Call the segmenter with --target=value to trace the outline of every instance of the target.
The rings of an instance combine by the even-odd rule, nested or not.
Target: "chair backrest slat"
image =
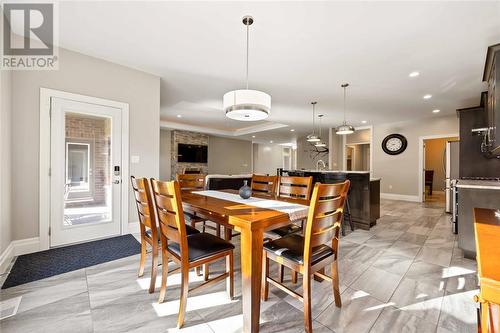
[[[270,196],[275,196],[276,192],[277,180],[278,176],[269,176],[257,175],[253,175],[252,178],[251,187],[252,191],[258,194]]]
[[[203,174],[176,174],[176,179],[179,183],[181,191],[182,190],[203,190],[205,187],[205,175]]]
[[[180,185],[178,181],[163,182],[153,179],[151,179],[153,197],[155,202],[160,228],[160,237],[163,247],[167,249],[167,244],[169,240],[174,242],[179,243],[181,252],[181,260],[188,260],[188,256],[187,237],[183,210],[182,206]]]
[[[141,235],[144,236],[144,234],[149,228],[151,231],[151,237],[156,240],[158,239],[157,232],[157,224],[153,200],[151,194],[151,190],[149,182],[147,178],[136,178],[133,176],[131,176],[131,181],[138,214],[141,231]]]
[[[310,200],[312,183],[313,179],[311,176],[307,177],[298,177],[282,176],[279,178],[278,197],[296,198]]]
[[[314,247],[324,244],[331,246],[335,253],[338,253],[338,247],[339,233],[343,215],[344,206],[350,184],[349,179],[342,183],[334,184],[323,184],[317,183],[314,188],[309,209],[307,221],[305,229],[304,256],[304,262],[307,266],[311,264],[312,251]]]

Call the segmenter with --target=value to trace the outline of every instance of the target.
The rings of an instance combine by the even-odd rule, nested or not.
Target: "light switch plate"
[[[131,158],[131,163],[136,164],[140,162],[140,156],[136,155],[132,155]]]

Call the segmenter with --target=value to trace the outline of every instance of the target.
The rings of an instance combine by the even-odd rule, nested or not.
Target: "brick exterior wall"
[[[193,132],[185,131],[173,130],[171,133],[171,174],[173,179],[177,173],[183,173],[185,168],[200,168],[202,173],[207,174],[208,172],[208,163],[183,163],[178,162],[178,156],[177,147],[178,143],[200,145],[204,145],[208,146],[209,136],[205,134]]]
[[[111,137],[111,120],[104,118],[73,114],[67,114],[65,121],[66,142],[90,143],[90,166],[92,170],[91,177],[94,183],[92,201],[88,204],[101,204],[105,203],[106,197],[106,186],[110,191],[111,177],[110,157]]]

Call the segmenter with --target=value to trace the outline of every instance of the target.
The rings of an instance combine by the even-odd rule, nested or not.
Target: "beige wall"
[[[283,165],[282,146],[270,144],[261,144],[253,143],[253,172],[256,174],[265,174],[276,175],[277,168],[281,168]]]
[[[209,137],[208,158],[208,172],[211,174],[248,174],[252,172],[252,143],[248,141],[212,136]]]
[[[171,131],[167,129],[161,129],[160,134],[160,172],[160,180],[171,180]]]
[[[447,138],[444,138],[425,140],[426,149],[425,152],[426,153],[425,160],[425,170],[434,170],[433,179],[433,191],[443,191],[445,186],[445,172],[443,164],[446,145],[447,141],[454,140],[458,139],[455,137],[451,137]]]
[[[9,71],[0,70],[0,254],[8,247],[12,239],[11,231],[12,227],[11,214],[11,119],[12,115],[11,100],[12,73]]]
[[[334,170],[340,170],[343,168],[343,164],[342,160],[343,156],[343,136],[336,134],[334,128],[330,129],[329,160],[329,169]]]
[[[362,129],[360,130],[356,130],[353,134],[347,135],[346,136],[346,144],[357,143],[369,143],[371,138],[371,130],[369,129]]]
[[[411,121],[377,125],[373,127],[373,177],[381,177],[381,193],[389,193],[415,197],[419,195],[419,137],[424,136],[453,134],[458,133],[458,118],[454,115],[428,118],[415,121]],[[386,154],[381,147],[382,140],[388,135],[394,133],[398,133],[404,135],[408,141],[408,148],[401,154],[393,156]]]
[[[12,199],[13,239],[24,239],[38,236],[38,208],[39,178],[38,174],[39,142],[39,92],[41,87],[49,88],[128,103],[130,112],[129,118],[130,128],[130,156],[140,156],[140,163],[130,164],[130,175],[158,178],[159,172],[159,139],[160,81],[159,77],[99,59],[60,48],[59,59],[59,70],[49,71],[13,71],[12,82],[12,100],[13,106],[12,125],[12,180],[16,185],[12,191]],[[130,191],[129,221],[137,221],[137,215]],[[129,179],[124,179],[123,183],[130,187]]]

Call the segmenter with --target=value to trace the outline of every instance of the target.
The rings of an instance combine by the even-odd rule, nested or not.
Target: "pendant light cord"
[[[312,132],[313,136],[315,133],[315,108],[316,102],[312,102],[311,104],[313,105],[312,120],[313,130],[313,134]]]
[[[249,24],[246,24],[247,31],[246,32],[246,72],[246,88],[248,91],[249,87]]]
[[[344,88],[344,119],[343,123],[345,126],[346,122],[346,86],[342,87]]]
[[[319,135],[321,138],[321,125],[322,115],[317,116],[319,117]]]

